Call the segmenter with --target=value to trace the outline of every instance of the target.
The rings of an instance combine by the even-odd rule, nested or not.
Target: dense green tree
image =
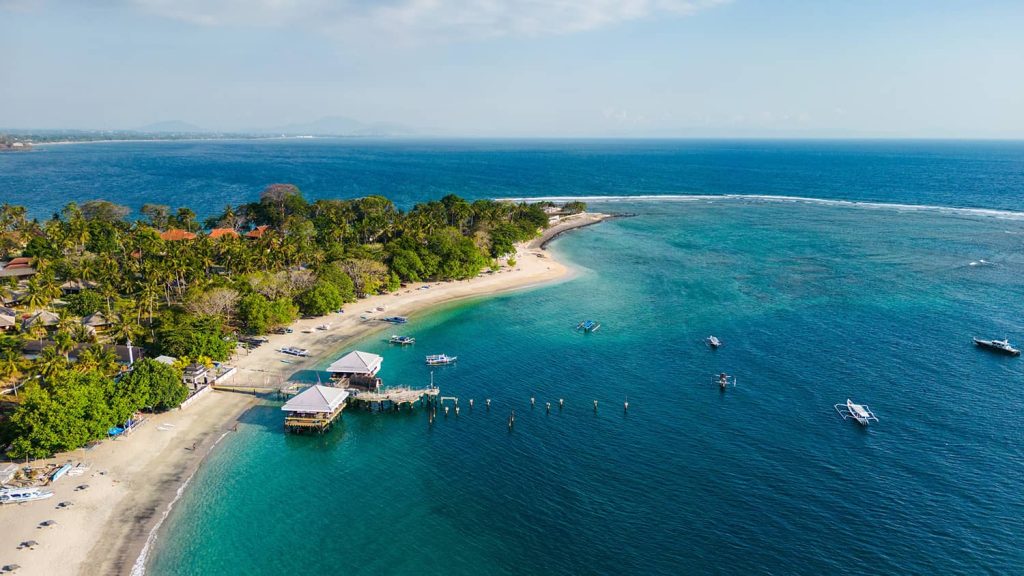
[[[84,290],[76,294],[71,294],[64,298],[67,303],[66,310],[71,314],[84,317],[99,311],[105,309],[105,299],[100,293],[94,290]]]
[[[341,308],[344,304],[344,300],[338,288],[332,283],[322,280],[318,280],[313,287],[303,292],[297,296],[295,300],[303,314],[318,316],[324,315]]]
[[[179,406],[188,396],[188,388],[183,384],[181,370],[148,358],[134,363],[131,371],[124,375],[115,385],[115,389],[119,396],[123,398],[132,412],[144,409],[163,411]]]
[[[272,301],[259,294],[251,294],[239,300],[238,309],[238,319],[250,334],[263,334],[274,328],[288,324],[296,319],[298,312],[298,307],[288,298],[279,298]]]

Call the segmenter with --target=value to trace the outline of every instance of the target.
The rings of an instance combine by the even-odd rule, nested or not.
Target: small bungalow
[[[17,313],[12,309],[0,307],[0,332],[5,332],[14,329],[18,326],[17,317]]]
[[[327,368],[332,380],[338,380],[340,386],[358,388],[368,390],[378,390],[381,384],[381,380],[375,377],[381,367],[383,358],[375,354],[359,351],[353,351],[337,360]]]
[[[282,406],[281,410],[287,413],[285,420],[285,427],[290,431],[303,431],[308,430],[318,432],[326,431],[342,411],[349,394],[347,390],[320,385],[314,385],[292,398]]]
[[[269,225],[261,225],[247,233],[245,236],[249,239],[258,239],[262,237],[269,229]]]
[[[180,229],[170,229],[160,234],[160,238],[165,241],[172,241],[191,240],[196,238],[196,234]]]
[[[98,283],[88,280],[68,280],[61,285],[60,290],[66,295],[73,294],[77,294],[85,290],[98,288]]]
[[[0,278],[6,278],[10,277],[21,278],[26,278],[34,275],[36,271],[31,265],[31,259],[26,257],[18,257],[4,263],[0,263]]]
[[[239,236],[238,232],[232,228],[215,228],[210,231],[208,235],[210,239],[217,239],[225,237],[238,238]]]
[[[85,326],[97,330],[112,324],[102,313],[97,312],[82,318],[81,323]]]
[[[22,323],[22,331],[28,331],[35,326],[40,325],[46,327],[52,327],[57,325],[60,320],[59,316],[55,313],[46,310],[42,310],[24,319]]]
[[[141,347],[121,345],[103,344],[102,348],[116,355],[118,363],[123,366],[129,366],[134,362],[144,358],[144,351]],[[31,359],[37,357],[44,349],[55,345],[54,341],[46,339],[42,340],[27,340],[22,345],[22,351],[25,356]],[[69,358],[73,361],[77,360],[79,353],[86,348],[90,346],[89,344],[79,344],[69,352]]]

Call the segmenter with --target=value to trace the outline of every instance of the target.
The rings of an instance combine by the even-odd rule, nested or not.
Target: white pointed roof
[[[359,351],[353,351],[332,363],[327,369],[328,372],[335,373],[347,373],[375,375],[381,366],[383,358],[376,354]]]
[[[309,413],[333,413],[347,398],[349,394],[347,390],[319,385],[314,385],[291,399],[282,406],[282,411]]]

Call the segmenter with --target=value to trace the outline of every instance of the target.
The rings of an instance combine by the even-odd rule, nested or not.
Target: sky
[[[129,129],[165,121],[181,121],[217,131],[241,131],[281,126],[335,116],[410,126],[420,135],[543,137],[847,137],[1024,138],[1024,2],[1017,0],[844,0],[87,0],[0,0],[0,127],[28,129]]]

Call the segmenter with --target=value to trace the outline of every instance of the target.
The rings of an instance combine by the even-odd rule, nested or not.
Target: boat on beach
[[[719,348],[722,344],[720,340],[714,335],[710,335],[706,340],[709,346],[713,349]]]
[[[872,413],[868,406],[854,403],[848,398],[846,403],[835,404],[834,407],[838,413],[842,416],[844,420],[851,418],[863,426],[867,426],[872,421],[878,421],[877,417]]]
[[[1015,348],[1009,343],[1007,338],[1000,340],[985,340],[974,337],[973,340],[976,346],[990,350],[1014,356],[1020,356],[1021,353],[1019,349]]]
[[[432,366],[444,365],[448,365],[456,362],[458,356],[449,356],[445,354],[438,354],[436,355],[430,355],[426,356],[426,364]]]
[[[600,323],[594,320],[586,320],[581,322],[576,326],[577,331],[581,331],[587,333],[595,332],[601,327]]]
[[[13,504],[45,499],[52,497],[54,495],[52,491],[48,491],[37,488],[12,488],[10,489],[4,489],[0,490],[0,504]]]
[[[392,316],[390,317],[383,318],[383,321],[388,322],[395,324],[404,324],[408,322],[408,318],[401,316]]]
[[[389,343],[394,344],[403,345],[410,345],[415,343],[415,338],[410,336],[392,335],[389,340]]]
[[[280,348],[279,351],[286,354],[300,357],[304,357],[308,356],[308,352],[305,348],[289,347]]]

